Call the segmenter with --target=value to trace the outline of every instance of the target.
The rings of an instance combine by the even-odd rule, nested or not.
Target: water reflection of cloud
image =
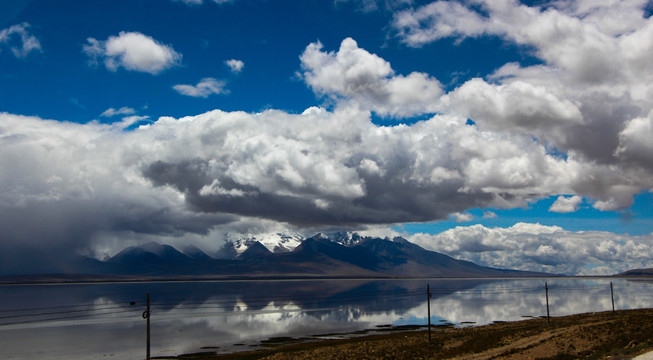
[[[0,347],[10,358],[43,359],[43,346],[48,346],[48,358],[85,358],[84,351],[70,348],[76,342],[83,342],[88,354],[114,355],[117,359],[129,359],[142,352],[146,323],[141,317],[142,301],[132,308],[127,300],[147,291],[153,292],[152,331],[153,355],[172,355],[198,351],[205,346],[220,346],[220,351],[229,351],[234,343],[255,344],[264,339],[279,336],[302,337],[321,334],[349,332],[389,324],[402,325],[427,323],[426,284],[430,284],[433,295],[431,303],[432,322],[437,325],[442,319],[458,324],[465,322],[484,324],[499,320],[520,320],[524,316],[541,316],[546,314],[544,282],[548,280],[551,315],[557,316],[575,313],[611,310],[610,281],[614,282],[616,309],[653,307],[652,284],[614,279],[553,279],[455,280],[362,281],[337,283],[328,281],[285,283],[281,282],[213,284],[175,284],[100,286],[17,289],[0,288],[0,310],[32,306],[34,297],[60,299],[54,301],[55,305],[86,303],[89,309],[101,313],[104,308],[129,309],[127,313],[108,313],[103,316],[0,327]],[[39,338],[39,346],[26,347],[26,340]],[[106,342],[121,345],[120,353],[116,353],[115,346],[104,346]],[[252,288],[265,288],[261,296],[254,292]],[[319,296],[310,297],[317,289],[321,290]]]

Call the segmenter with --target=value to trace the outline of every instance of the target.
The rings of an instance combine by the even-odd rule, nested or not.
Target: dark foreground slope
[[[235,359],[304,360],[355,359],[473,359],[478,360],[535,359],[547,360],[560,359],[628,359],[653,349],[653,341],[650,336],[653,331],[653,309],[622,311],[584,314],[553,318],[549,324],[546,319],[534,319],[515,322],[497,323],[478,327],[433,329],[430,343],[426,331],[397,332],[384,335],[374,335],[338,340],[325,340],[317,342],[301,342],[248,352],[219,355],[209,353],[186,355],[178,358],[202,360]]]

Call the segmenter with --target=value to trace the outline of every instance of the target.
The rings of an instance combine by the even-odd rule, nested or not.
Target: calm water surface
[[[599,278],[585,279],[569,278],[488,280],[484,279],[354,280],[236,281],[0,286],[0,346],[2,359],[141,359],[145,358],[146,322],[142,317],[147,292],[151,297],[151,356],[175,355],[206,350],[222,352],[255,349],[261,346],[261,341],[276,337],[292,337],[331,338],[349,332],[367,329],[380,329],[390,325],[421,325],[427,322],[426,285],[431,287],[431,321],[435,324],[453,323],[459,326],[486,324],[495,321],[511,321],[547,315],[544,282],[548,283],[551,316],[612,310],[610,282],[613,281],[615,308],[620,309],[653,308],[653,279],[632,280]]]

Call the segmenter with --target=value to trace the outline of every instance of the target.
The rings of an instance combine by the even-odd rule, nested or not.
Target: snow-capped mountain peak
[[[336,232],[328,234],[328,239],[332,241],[340,244],[346,246],[353,246],[359,243],[364,238],[355,232]]]
[[[220,258],[238,257],[254,244],[258,242],[267,248],[271,253],[281,253],[293,251],[304,239],[303,235],[296,233],[281,233],[277,232],[275,233],[243,234],[238,234],[228,233],[225,237],[226,243],[219,253]]]
[[[258,241],[272,253],[282,253],[291,252],[303,242],[306,238],[298,233],[288,233],[274,232],[272,233],[242,234],[238,233],[229,233],[225,234],[225,245],[216,255],[217,258],[228,259],[233,259],[239,257]],[[332,233],[317,233],[309,238],[331,241],[346,246],[354,246],[365,238],[354,232],[336,232]]]
[[[299,234],[269,233],[264,233],[252,237],[252,240],[258,241],[263,245],[269,250],[274,253],[278,253],[289,252],[295,249],[303,241],[304,237]]]

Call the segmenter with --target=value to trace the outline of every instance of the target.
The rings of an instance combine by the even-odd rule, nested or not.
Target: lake
[[[151,297],[151,356],[162,356],[204,351],[227,352],[260,348],[269,339],[284,337],[329,338],[342,337],[349,333],[366,329],[380,331],[392,326],[423,325],[427,322],[427,283],[431,290],[431,320],[434,325],[453,324],[457,326],[481,325],[497,321],[511,321],[546,315],[545,281],[548,285],[550,313],[552,317],[580,313],[612,310],[610,283],[613,283],[615,306],[617,310],[653,307],[653,279],[630,280],[614,278],[532,278],[526,279],[422,279],[372,280],[367,279],[327,280],[155,282],[151,283],[110,283],[0,286],[0,356],[4,359],[145,359],[146,323],[142,315],[146,307],[146,293]]]

